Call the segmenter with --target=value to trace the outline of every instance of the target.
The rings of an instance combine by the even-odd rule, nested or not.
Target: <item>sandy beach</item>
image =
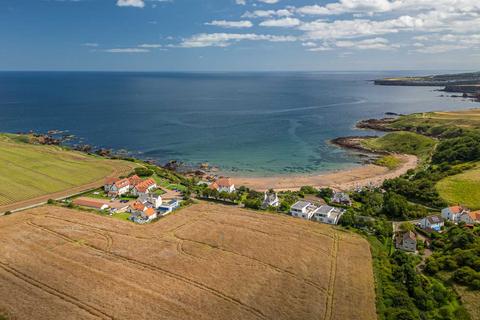
[[[263,191],[272,188],[278,191],[293,190],[297,190],[304,186],[313,186],[318,188],[325,187],[329,187],[338,190],[348,190],[358,186],[381,185],[384,180],[397,177],[405,173],[410,169],[414,169],[418,164],[418,157],[411,155],[396,155],[402,160],[402,164],[397,168],[393,170],[389,170],[388,168],[371,164],[361,166],[351,169],[316,175],[298,175],[270,177],[235,177],[233,178],[236,185],[240,186],[242,185],[259,191]]]

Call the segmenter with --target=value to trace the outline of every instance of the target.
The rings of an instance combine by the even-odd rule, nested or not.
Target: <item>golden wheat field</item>
[[[0,308],[11,319],[286,319],[367,319],[376,319],[373,274],[369,244],[359,236],[319,224],[271,214],[263,214],[216,204],[200,203],[184,209],[153,224],[142,226],[85,212],[50,206],[46,206],[0,218]]]

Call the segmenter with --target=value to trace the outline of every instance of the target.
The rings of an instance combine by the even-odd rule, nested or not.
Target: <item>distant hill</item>
[[[434,75],[415,77],[402,77],[378,79],[373,82],[377,85],[404,86],[434,86],[445,87],[443,91],[450,92],[457,92],[471,94],[477,94],[480,90],[480,72],[473,72],[471,73],[448,74],[438,75]]]

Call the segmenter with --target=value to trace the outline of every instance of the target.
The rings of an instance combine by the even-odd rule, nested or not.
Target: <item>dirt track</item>
[[[367,242],[359,237],[327,226],[288,217],[256,213],[232,207],[203,203],[183,210],[151,225],[139,226],[89,213],[47,206],[0,218],[0,309],[19,319],[287,319],[375,319],[375,301],[370,251]]]

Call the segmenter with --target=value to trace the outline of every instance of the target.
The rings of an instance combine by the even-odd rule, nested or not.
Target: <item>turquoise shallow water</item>
[[[45,131],[52,129],[68,130],[93,145],[131,150],[140,156],[164,162],[175,159],[194,164],[204,162],[219,166],[221,170],[243,175],[265,175],[310,173],[350,167],[360,162],[358,157],[328,144],[328,140],[339,136],[369,134],[373,133],[354,129],[354,124],[361,119],[385,116],[385,112],[409,113],[423,111],[461,109],[475,107],[475,103],[458,98],[440,97],[442,93],[426,87],[394,87],[374,86],[370,80],[381,77],[404,75],[399,72],[377,73],[52,73],[45,72],[28,73],[0,73],[0,130],[12,132],[32,130]]]

